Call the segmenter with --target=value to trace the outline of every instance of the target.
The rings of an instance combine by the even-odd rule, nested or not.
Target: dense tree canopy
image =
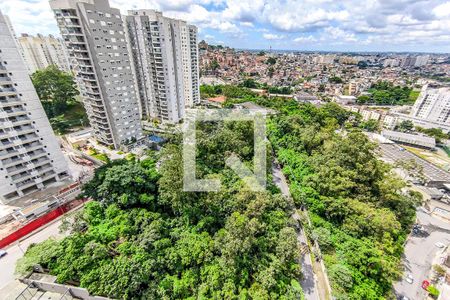
[[[88,122],[86,113],[81,103],[76,101],[76,97],[79,93],[72,75],[59,70],[56,66],[52,65],[42,70],[39,70],[32,74],[31,78],[34,86],[40,99],[44,109],[53,129],[59,134],[65,134],[71,127],[86,126]]]
[[[398,105],[413,104],[417,97],[417,93],[410,88],[405,86],[406,87],[395,86],[391,83],[386,81],[380,81],[372,85],[372,86],[368,91],[371,95],[362,95],[358,97],[357,102],[360,104],[366,104],[389,105]]]
[[[303,293],[299,283],[301,276],[296,233],[291,216],[294,206],[308,208],[311,224],[302,224],[309,237],[320,244],[335,299],[389,299],[393,280],[401,276],[400,259],[407,234],[413,221],[419,197],[414,193],[403,192],[404,183],[391,172],[391,168],[377,158],[374,145],[362,131],[359,117],[332,102],[319,107],[286,99],[259,97],[247,89],[232,86],[202,87],[216,93],[228,93],[227,107],[239,102],[250,101],[277,111],[268,121],[268,138],[290,184],[293,200],[285,199],[271,183],[266,192],[252,192],[225,164],[225,158],[233,152],[251,168],[253,161],[253,125],[247,122],[202,122],[197,125],[196,177],[220,179],[223,189],[212,193],[183,191],[183,169],[180,137],[174,137],[156,159],[113,161],[97,170],[94,178],[85,188],[85,195],[93,199],[74,219],[70,235],[61,241],[51,241],[31,247],[16,269],[24,273],[37,262],[57,276],[59,282],[77,283],[95,294],[126,299],[303,299]]]
[[[184,192],[182,188],[182,154],[177,138],[164,149],[160,159],[162,164],[158,172],[154,160],[134,161],[114,161],[98,169],[93,180],[85,187],[85,195],[96,200],[87,203],[82,213],[76,216],[69,236],[61,241],[53,241],[31,247],[18,265],[18,271],[25,272],[38,262],[57,276],[58,282],[76,283],[88,289],[91,293],[121,299],[302,299],[303,293],[298,281],[301,277],[296,235],[290,215],[293,205],[273,187],[266,192],[252,192],[245,185],[224,163],[227,154],[233,152],[248,164],[252,164],[253,130],[251,123],[202,123],[198,125],[197,139],[198,159],[197,176],[220,178],[223,186],[222,191],[213,193]]]
[[[68,106],[68,103],[75,100],[75,96],[78,95],[74,79],[71,75],[60,70],[56,66],[52,65],[42,70],[39,70],[32,74],[32,82],[43,105],[49,119],[64,113]]]
[[[401,275],[400,258],[406,236],[413,221],[418,198],[415,193],[402,193],[403,182],[392,173],[389,166],[377,159],[374,146],[365,135],[352,125],[352,115],[332,103],[319,108],[309,105],[304,105],[292,110],[294,104],[284,101],[284,105],[290,107],[288,114],[279,115],[271,120],[269,127],[270,138],[280,161],[284,165],[283,170],[290,180],[290,188],[297,206],[307,205],[311,216],[312,226],[309,230],[311,236],[320,243],[336,299],[381,299],[388,298],[393,281]]]

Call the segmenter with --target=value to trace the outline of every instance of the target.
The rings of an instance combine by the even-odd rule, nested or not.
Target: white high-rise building
[[[400,62],[398,59],[391,59],[387,58],[389,59],[385,59],[383,63],[383,67],[395,67],[399,66]]]
[[[36,71],[43,69],[51,65],[56,65],[61,70],[66,72],[70,71],[68,56],[61,39],[56,38],[52,35],[46,36],[39,34],[37,36],[33,36],[26,34],[22,34],[22,36],[17,38],[24,56],[24,59],[28,67],[30,75]]]
[[[420,67],[428,64],[428,63],[430,59],[430,55],[420,55],[422,56],[417,56],[416,58],[415,65],[413,66],[417,67]]]
[[[421,92],[412,109],[411,116],[419,118],[427,121],[440,123],[450,125],[450,88],[440,88],[436,89],[427,87],[429,86],[424,86]]]
[[[0,11],[0,183],[0,202],[7,203],[34,191],[44,189],[50,184],[68,177],[68,167],[36,92],[29,77],[27,69],[22,59],[18,48],[3,16]]]
[[[121,145],[142,140],[143,135],[140,123],[140,112],[134,82],[124,25],[119,10],[109,6],[108,0],[49,0],[69,54],[69,58],[77,79],[91,126],[92,126],[95,138],[101,143],[117,148]]]
[[[8,15],[3,15],[4,18],[10,33],[13,38],[17,48],[18,48],[20,54],[23,60],[24,58],[24,54],[22,49],[20,46],[16,33]]]
[[[126,19],[127,32],[132,54],[138,94],[140,99],[140,108],[143,119],[157,119],[164,122],[175,123],[179,122],[184,116],[185,107],[190,107],[200,102],[199,87],[198,52],[197,28],[183,21],[164,17],[161,12],[153,10],[133,10],[128,12]]]

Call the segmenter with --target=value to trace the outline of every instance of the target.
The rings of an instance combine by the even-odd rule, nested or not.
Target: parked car
[[[438,243],[435,243],[435,246],[439,248],[444,248],[445,246],[446,245],[440,242],[436,242]]]
[[[7,253],[5,250],[1,249],[0,250],[0,258],[8,254]]]
[[[415,281],[414,280],[411,274],[407,274],[406,279],[405,277],[406,283],[407,281],[410,285],[411,284]]]

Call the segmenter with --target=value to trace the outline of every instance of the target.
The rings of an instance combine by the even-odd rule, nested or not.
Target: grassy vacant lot
[[[50,118],[50,122],[53,129],[57,134],[64,134],[68,132],[77,130],[80,128],[88,126],[89,124],[87,117],[86,112],[81,102],[74,101],[67,104],[67,108],[64,113],[52,118]]]
[[[420,91],[418,91],[412,90],[409,95],[409,99],[412,104],[415,102],[420,94]]]
[[[450,165],[450,158],[444,155],[446,154],[442,151],[434,152],[424,149],[417,148],[408,146],[402,146],[406,149],[412,153],[444,170],[448,170],[448,166]]]
[[[81,102],[72,102],[69,106],[67,111],[64,115],[64,119],[65,119],[67,123],[71,128],[81,126],[86,126],[88,122],[86,112]]]

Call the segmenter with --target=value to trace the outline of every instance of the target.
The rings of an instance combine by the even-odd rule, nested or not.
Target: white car
[[[442,243],[440,242],[436,242],[438,243],[435,243],[435,246],[439,248],[443,248],[446,246]]]
[[[407,274],[407,276],[405,277],[406,283],[407,281],[410,285],[411,284],[415,281],[414,280],[411,274]]]
[[[0,250],[0,258],[8,254],[7,253],[5,250],[1,249]]]

